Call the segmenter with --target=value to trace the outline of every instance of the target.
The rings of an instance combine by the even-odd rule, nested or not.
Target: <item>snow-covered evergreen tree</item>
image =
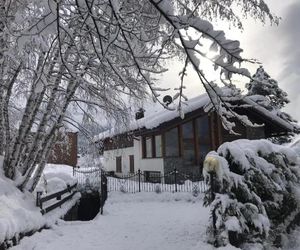
[[[266,97],[267,99],[264,106],[270,110],[275,109],[280,109],[284,107],[288,102],[289,104],[289,100],[287,97],[287,93],[280,88],[277,81],[270,77],[268,73],[264,70],[263,66],[260,66],[252,77],[251,81],[245,85],[248,90],[248,96],[259,95]]]
[[[278,248],[281,244],[281,236],[293,228],[297,222],[296,218],[300,216],[299,183],[300,178],[299,161],[295,153],[286,147],[273,144],[267,140],[252,141],[248,140],[237,140],[233,142],[225,143],[219,147],[218,151],[209,153],[208,156],[218,160],[218,168],[215,174],[216,181],[215,194],[215,198],[211,199],[210,191],[206,193],[205,204],[210,206],[212,215],[211,224],[208,231],[210,236],[209,241],[217,246],[226,246],[229,242],[233,245],[240,247],[246,244],[256,244],[267,245]],[[211,175],[204,170],[204,176],[208,181]]]
[[[287,104],[290,102],[287,93],[279,87],[278,82],[272,78],[270,76],[264,69],[263,66],[260,66],[252,77],[249,83],[245,85],[248,91],[247,96],[249,96],[253,101],[271,111],[284,120],[291,122],[296,122],[290,115],[286,113],[281,110]],[[294,135],[294,132],[289,134],[274,138],[270,138],[271,141],[278,144],[284,144],[282,143],[290,142]]]

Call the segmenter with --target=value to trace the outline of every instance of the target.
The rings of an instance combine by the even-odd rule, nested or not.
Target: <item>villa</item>
[[[178,111],[171,111],[158,107],[139,111],[136,115],[136,119],[124,129],[120,131],[106,131],[99,135],[98,140],[103,141],[103,146],[104,166],[107,171],[110,171],[117,175],[121,175],[136,172],[139,168],[146,177],[160,173],[162,175],[171,171],[175,168],[180,171],[189,174],[202,174],[202,162],[209,151],[217,149],[222,143],[242,138],[251,139],[256,139],[267,138],[286,134],[296,130],[296,125],[288,122],[263,107],[258,105],[248,97],[242,100],[247,104],[235,109],[241,115],[245,114],[254,123],[262,125],[257,127],[247,127],[237,121],[235,130],[239,135],[231,134],[223,128],[221,121],[215,112],[206,113],[203,108],[210,102],[207,93],[189,100],[183,108],[184,119],[180,118]]]

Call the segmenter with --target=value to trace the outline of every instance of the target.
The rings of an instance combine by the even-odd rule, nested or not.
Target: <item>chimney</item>
[[[136,112],[135,117],[135,119],[138,120],[144,117],[144,112],[146,111],[142,108],[141,108]]]

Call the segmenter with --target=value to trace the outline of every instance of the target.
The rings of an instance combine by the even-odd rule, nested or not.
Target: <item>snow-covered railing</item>
[[[40,207],[41,211],[41,212],[43,215],[56,208],[59,207],[67,201],[71,199],[77,192],[76,187],[77,187],[77,183],[76,183],[72,185],[73,186],[67,185],[67,188],[61,191],[42,197],[42,192],[40,191],[37,192],[36,201],[36,206]],[[55,199],[59,201],[55,203],[52,203],[45,208],[43,208],[43,203],[45,203],[49,201],[50,200]],[[67,193],[71,193],[70,194],[62,198],[63,195]]]
[[[149,174],[143,173],[139,170],[135,173],[131,173],[127,175],[118,176],[107,173],[106,174],[108,180],[107,187],[108,191],[118,191],[131,193],[142,192],[190,192],[201,193],[205,192],[208,188],[201,175],[185,174],[175,169],[167,174],[161,175],[158,171],[157,173],[153,172]]]

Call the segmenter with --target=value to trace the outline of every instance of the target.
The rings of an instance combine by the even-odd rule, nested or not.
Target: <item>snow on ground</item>
[[[48,194],[56,192],[64,189],[69,185],[73,185],[76,181],[74,177],[73,176],[73,169],[72,167],[67,165],[53,164],[47,164],[45,168],[41,179],[37,186],[36,190],[41,191],[42,191],[46,194]]]
[[[51,225],[66,213],[75,203],[80,198],[80,194],[74,195],[72,199],[57,209],[43,216],[40,212],[40,208],[36,207],[35,194],[37,193],[22,192],[18,189],[13,181],[5,177],[2,171],[0,171],[0,244],[6,239],[10,239],[17,234],[39,229],[42,227]],[[67,184],[74,182],[73,178],[67,173],[68,166],[61,167],[60,165],[54,166],[46,166],[45,178],[47,179],[47,185],[45,184],[45,180],[42,179],[37,189],[47,191],[47,193],[55,192],[58,188],[62,189],[66,187]]]
[[[49,195],[57,192],[66,189],[69,184],[71,186],[76,183],[76,179],[73,176],[73,167],[67,165],[55,164],[47,164],[44,170],[43,175],[41,179],[36,188],[36,191],[43,191],[42,196]],[[57,219],[61,217],[67,213],[71,207],[73,207],[82,195],[78,192],[70,200],[65,203],[60,207],[53,210],[44,215],[43,218],[46,222],[47,225],[51,225],[57,221]],[[47,207],[57,202],[56,198],[43,203],[43,208]],[[66,193],[61,196],[62,199],[71,194],[70,193]],[[35,191],[34,195],[37,193]]]
[[[41,214],[38,209],[35,205],[35,201],[33,195],[29,193],[23,193],[18,189],[16,187],[13,181],[5,177],[1,171],[0,174],[0,244],[6,239],[10,239],[17,233],[24,232],[28,232],[35,229],[38,229],[44,225],[44,221]]]
[[[66,222],[61,220],[55,225],[53,224],[51,229],[44,230],[29,237],[25,237],[20,244],[10,249],[15,250],[54,250],[126,250],[212,250],[216,248],[204,242],[206,238],[206,231],[209,215],[209,209],[202,206],[202,197],[195,198],[189,193],[139,193],[133,194],[116,192],[110,193],[104,209],[104,214],[97,216],[94,220],[85,222],[81,221]],[[300,229],[293,233],[292,237],[286,240],[285,250],[298,250]],[[230,246],[218,248],[220,250],[236,250],[237,248]],[[262,248],[254,247],[247,250],[257,250]]]
[[[43,172],[45,174],[64,174],[70,176],[74,175],[73,174],[73,167],[68,165],[56,164],[47,164]]]
[[[205,233],[209,215],[208,209],[203,207],[201,197],[196,198],[188,193],[140,193],[136,194],[110,193],[104,211],[104,215],[98,215],[94,220],[87,222],[66,222],[62,221],[51,229],[43,231],[21,241],[20,245],[16,246],[11,250],[33,250],[31,249],[56,250],[97,250],[101,249],[106,250],[149,250],[160,249],[165,250],[214,249],[213,247],[205,243]],[[219,249],[235,249],[233,246]]]
[[[57,219],[68,210],[66,206],[42,216],[34,204],[34,197],[30,194],[23,194],[14,187],[11,181],[0,175],[0,240],[11,237],[17,232],[36,229],[44,225],[51,226],[51,229],[44,230],[21,240],[20,244],[10,249],[15,250],[54,250],[100,250],[150,250],[154,249],[169,250],[211,250],[215,248],[205,242],[206,232],[209,216],[209,209],[202,206],[202,197],[193,197],[191,193],[137,193],[133,194],[116,192],[110,193],[104,208],[104,214],[97,216],[94,220],[86,222],[77,221],[67,222],[60,220],[54,224]],[[286,240],[284,250],[299,250],[299,241],[300,229],[298,229]],[[66,167],[54,166],[49,165],[45,173],[56,173],[56,177],[65,176],[61,173],[67,173],[70,169]],[[228,246],[218,249],[223,250],[233,250],[238,248]]]

